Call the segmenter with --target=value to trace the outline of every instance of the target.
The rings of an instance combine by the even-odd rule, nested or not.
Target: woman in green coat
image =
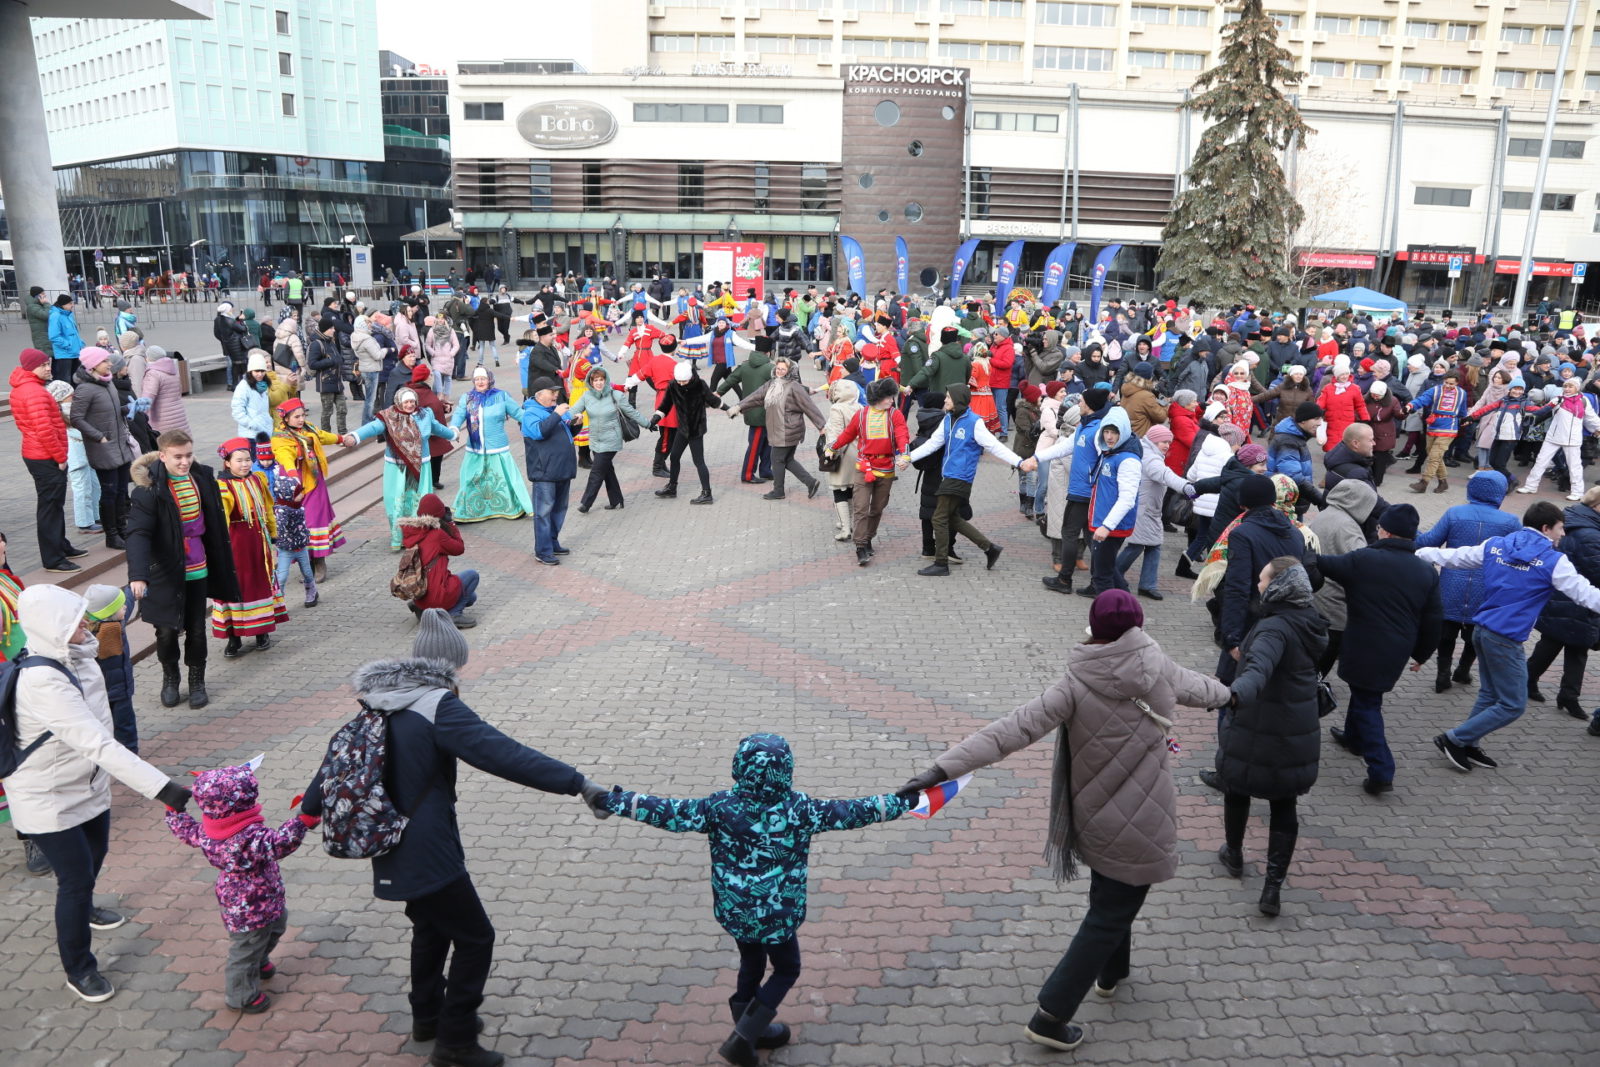
[[[624,508],[624,500],[614,466],[615,459],[623,448],[622,417],[626,414],[639,429],[649,424],[650,420],[629,403],[625,392],[613,387],[605,367],[596,365],[586,379],[587,389],[567,413],[568,419],[588,414],[588,437],[592,463],[577,511],[587,514],[604,484],[608,498],[607,511]]]

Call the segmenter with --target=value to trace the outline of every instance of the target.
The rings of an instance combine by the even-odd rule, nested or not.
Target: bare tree
[[[1359,168],[1349,154],[1316,148],[1303,148],[1296,151],[1294,194],[1304,213],[1302,221],[1285,250],[1285,268],[1293,281],[1296,294],[1303,299],[1333,284],[1339,276],[1337,268],[1303,265],[1302,256],[1309,253],[1338,251],[1360,247],[1371,227],[1371,214],[1374,208],[1359,179]]]

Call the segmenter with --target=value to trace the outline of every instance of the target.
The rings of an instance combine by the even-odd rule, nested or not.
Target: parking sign
[[[1574,262],[1572,270],[1572,278],[1575,284],[1580,284],[1585,280],[1586,276],[1587,262]]]
[[[1464,259],[1461,255],[1451,255],[1448,260],[1448,277],[1453,279],[1461,277]]]

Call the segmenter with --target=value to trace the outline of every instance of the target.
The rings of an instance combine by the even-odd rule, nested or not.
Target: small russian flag
[[[940,810],[963,789],[967,786],[973,775],[969,773],[954,780],[944,782],[932,788],[923,791],[919,803],[909,812],[912,816],[924,819],[930,818]]]

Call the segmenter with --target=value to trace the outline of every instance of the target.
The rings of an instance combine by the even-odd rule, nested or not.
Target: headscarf
[[[474,448],[482,448],[481,422],[483,406],[496,398],[498,394],[503,395],[503,391],[497,389],[493,372],[483,365],[478,365],[473,372],[474,385],[477,377],[481,374],[488,380],[488,388],[480,392],[476,387],[468,390],[464,402],[468,411],[467,422],[470,445]]]
[[[1232,521],[1213,545],[1200,575],[1191,590],[1191,601],[1201,602],[1208,598],[1221,584],[1227,566],[1229,538],[1250,512],[1245,511]],[[1295,516],[1298,488],[1293,479],[1284,474],[1274,474],[1270,476],[1276,496],[1271,506],[1286,515],[1294,527],[1300,531],[1306,550],[1314,552],[1320,551],[1320,543],[1311,529],[1298,521]]]
[[[419,479],[422,460],[422,449],[421,434],[413,413],[409,414],[400,410],[399,403],[407,394],[414,400],[421,402],[414,390],[406,387],[396,391],[393,405],[377,413],[384,425],[387,441],[391,449],[403,465],[408,483]]]

